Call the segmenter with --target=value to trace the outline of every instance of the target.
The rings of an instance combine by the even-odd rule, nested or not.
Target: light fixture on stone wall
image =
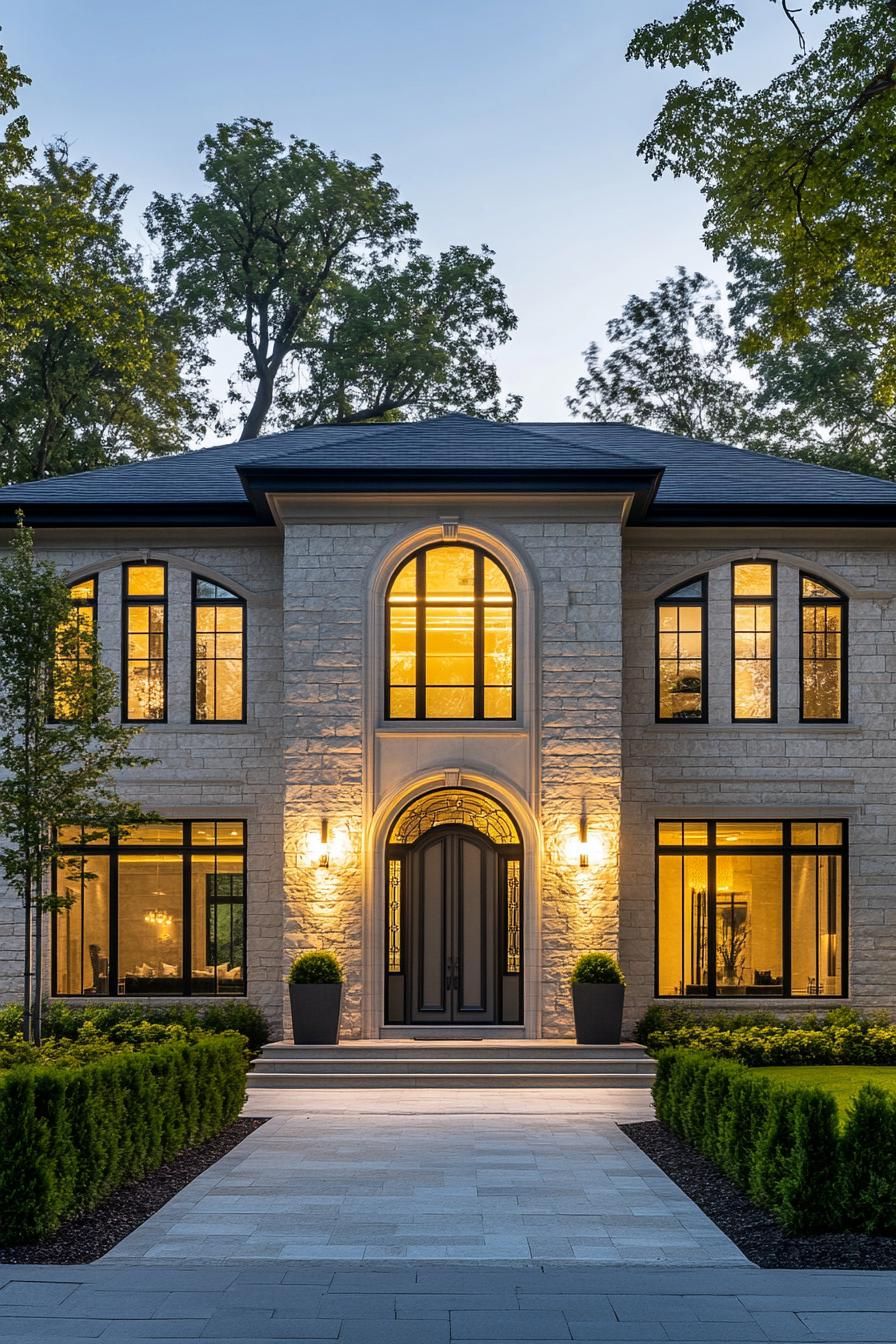
[[[583,806],[579,822],[577,843],[570,846],[570,862],[577,861],[580,868],[584,869],[594,865],[600,865],[606,858],[606,842],[603,836],[590,831],[586,808]]]
[[[319,832],[312,836],[312,851],[316,858],[318,867],[325,868],[329,867],[330,857],[329,831],[327,818],[321,818]]]

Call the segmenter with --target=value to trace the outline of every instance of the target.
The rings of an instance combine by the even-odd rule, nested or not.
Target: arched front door
[[[454,789],[429,794],[412,805],[393,828],[387,854],[386,947],[386,1019],[388,1023],[451,1025],[516,1024],[521,1021],[522,933],[521,848],[515,824],[497,803],[471,790]]]

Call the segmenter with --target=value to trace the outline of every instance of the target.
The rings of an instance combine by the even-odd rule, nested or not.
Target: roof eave
[[[186,501],[105,502],[87,501],[82,503],[57,501],[37,502],[21,501],[0,506],[0,527],[15,527],[19,509],[27,526],[37,528],[53,528],[135,526],[257,527],[265,522],[248,501],[216,502]]]
[[[655,501],[647,511],[634,520],[644,526],[686,527],[723,525],[738,526],[761,526],[771,524],[785,524],[796,527],[827,526],[837,527],[896,526],[896,503],[872,501],[866,503],[852,502],[743,501],[739,502],[674,502]]]

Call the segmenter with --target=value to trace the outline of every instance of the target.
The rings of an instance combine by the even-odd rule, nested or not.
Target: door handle
[[[453,963],[449,958],[446,962],[446,981],[445,985],[446,991],[450,991],[452,987],[453,973]]]

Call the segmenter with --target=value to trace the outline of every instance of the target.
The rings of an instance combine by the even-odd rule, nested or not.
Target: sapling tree
[[[133,754],[129,748],[139,728],[118,725],[111,716],[118,697],[117,678],[102,662],[92,613],[72,599],[68,584],[50,561],[36,558],[32,536],[20,512],[9,555],[0,561],[0,871],[22,902],[25,913],[24,982],[24,1031],[27,1039],[40,1043],[43,958],[42,916],[73,903],[65,882],[52,883],[54,866],[70,869],[79,884],[93,876],[61,853],[58,834],[60,827],[82,827],[85,839],[147,818],[145,812],[120,796],[113,775],[123,768],[149,764],[151,759]]]

